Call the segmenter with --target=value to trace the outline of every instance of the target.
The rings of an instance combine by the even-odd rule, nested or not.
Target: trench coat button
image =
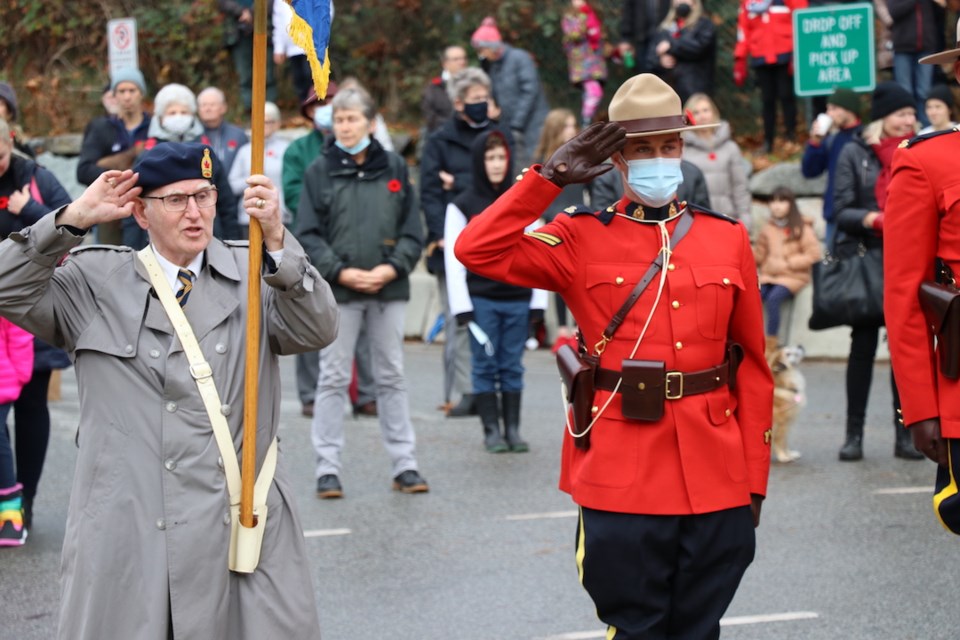
[[[680,305],[679,301],[674,300],[671,304],[672,308],[675,309],[679,309],[681,305]]]
[[[218,464],[219,469],[223,470],[224,468],[223,460],[222,456],[218,456],[217,464]]]
[[[226,525],[230,525],[231,521],[231,515],[229,511],[226,511],[224,515],[223,520],[223,524]]]
[[[357,175],[358,178],[363,178],[365,174],[365,172],[363,171],[359,171]]]
[[[125,353],[130,354],[134,352],[134,348],[131,344],[127,344],[124,348]]]
[[[220,354],[224,354],[227,350],[227,346],[222,343],[218,343],[215,345],[215,349],[216,353]]]
[[[615,281],[617,285],[621,285],[624,281],[624,278],[619,276],[617,277],[616,277]]]
[[[232,410],[231,406],[226,404],[225,404],[221,406],[220,410],[221,414],[225,416],[229,416],[231,414]]]
[[[677,350],[681,350],[683,347],[683,343],[679,341],[675,343],[675,347]]]
[[[674,271],[676,267],[675,264],[671,263],[667,266],[668,271]]]
[[[162,531],[165,530],[166,526],[165,520],[162,518],[158,518],[155,524],[155,525],[157,529]]]
[[[728,286],[730,283],[730,279],[725,277],[722,280],[723,285]]]
[[[177,405],[176,403],[171,401],[167,403],[165,407],[167,411],[172,413],[176,411],[177,409]]]
[[[164,463],[165,469],[172,472],[177,468],[177,462],[172,459],[167,459]]]
[[[155,359],[160,357],[160,351],[156,349],[152,349],[149,353],[150,357]]]

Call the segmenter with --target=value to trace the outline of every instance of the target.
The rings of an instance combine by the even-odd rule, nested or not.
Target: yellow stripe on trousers
[[[956,495],[958,491],[957,481],[954,472],[952,460],[952,447],[948,445],[947,449],[948,457],[948,463],[947,467],[950,477],[950,483],[943,489],[934,495],[933,501],[933,505],[936,516],[941,525],[948,531],[952,531],[949,526],[945,523],[940,514],[940,504],[945,500]],[[582,534],[582,520],[581,522],[581,536]],[[578,553],[578,561],[580,560],[579,551]]]
[[[584,566],[583,562],[585,555],[585,535],[584,522],[582,508],[578,507],[579,511],[579,532],[577,548],[575,557],[578,570],[578,575],[581,585],[583,584],[584,574]],[[608,625],[606,640],[614,640],[618,630],[612,625]]]

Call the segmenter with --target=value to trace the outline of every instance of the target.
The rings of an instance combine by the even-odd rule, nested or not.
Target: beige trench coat
[[[135,640],[316,639],[321,635],[302,532],[281,458],[268,498],[269,513],[259,568],[249,575],[228,572],[228,493],[217,444],[184,353],[135,253],[126,247],[80,247],[57,269],[56,260],[82,240],[54,224],[54,212],[0,244],[0,314],[74,355],[80,400],[79,450],[62,555],[62,594],[59,637],[65,640],[101,640],[119,638]],[[280,385],[277,355],[319,350],[336,338],[339,314],[329,287],[312,266],[292,234],[286,232],[283,258],[277,272],[263,277],[257,469],[278,429]],[[213,374],[238,452],[241,446],[244,342],[248,248],[212,240],[185,310]]]

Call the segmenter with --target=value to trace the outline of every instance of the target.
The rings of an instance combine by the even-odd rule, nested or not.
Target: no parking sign
[[[109,71],[112,77],[117,71],[132,68],[136,70],[139,66],[138,60],[137,31],[136,20],[131,18],[109,20],[107,27],[109,66]]]

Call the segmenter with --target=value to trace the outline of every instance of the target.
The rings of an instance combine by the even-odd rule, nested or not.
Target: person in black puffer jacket
[[[945,10],[943,3],[935,0],[887,0],[887,6],[892,22],[890,30],[894,53],[893,66],[895,80],[913,96],[919,119],[923,126],[930,125],[923,107],[932,85],[934,65],[919,64],[920,58],[938,51],[944,48]]]
[[[447,283],[451,312],[455,315],[458,325],[471,327],[472,379],[478,413],[483,427],[485,449],[491,453],[528,451],[529,447],[518,435],[524,371],[522,358],[530,324],[535,321],[542,321],[547,301],[546,291],[526,288],[500,282],[467,271],[450,250],[446,255]],[[481,135],[474,142],[471,149],[473,161],[473,186],[455,199],[447,208],[445,228],[445,242],[451,249],[469,221],[479,215],[513,184],[511,152],[504,135],[496,130]],[[502,414],[504,427],[501,432],[500,419]]]
[[[716,29],[711,19],[703,13],[701,0],[674,0],[673,6],[662,25],[649,52],[649,67],[673,86],[684,104],[693,94],[703,93],[713,97],[714,87],[714,73],[716,62]]]
[[[834,184],[834,209],[836,213],[837,231],[831,252],[842,260],[852,258],[862,251],[883,253],[883,212],[893,153],[901,142],[913,136],[916,130],[916,116],[912,96],[895,82],[885,82],[878,85],[874,93],[871,112],[872,123],[864,128],[862,136],[855,137],[843,147],[838,159]],[[839,452],[840,461],[862,460],[862,443],[866,411],[880,329],[884,321],[880,317],[876,323],[851,327],[851,344],[846,373],[847,412],[845,441]],[[894,423],[896,435],[895,456],[907,459],[923,459],[912,445],[910,433],[901,427],[896,419],[900,405],[896,385],[891,372],[891,385],[894,401]]]

